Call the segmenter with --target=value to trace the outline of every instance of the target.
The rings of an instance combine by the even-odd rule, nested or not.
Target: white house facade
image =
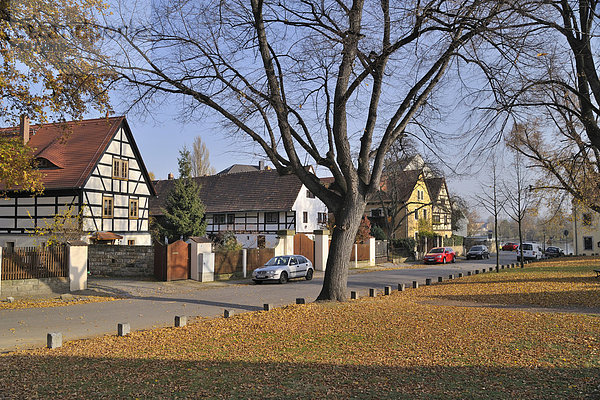
[[[101,237],[114,237],[112,243],[127,245],[150,245],[151,238],[148,228],[149,198],[155,194],[153,187],[125,117],[113,117],[38,126],[30,126],[28,134],[24,135],[24,141],[34,149],[35,157],[43,176],[44,190],[42,194],[33,196],[28,192],[6,191],[6,198],[0,200],[0,245],[18,247],[39,245],[44,242],[45,238],[31,234],[37,229],[46,227],[56,214],[62,214],[71,208],[73,215],[82,212],[82,230],[87,233],[82,239],[90,242]],[[16,128],[2,129],[1,134],[11,134]],[[22,123],[20,135],[25,131]]]

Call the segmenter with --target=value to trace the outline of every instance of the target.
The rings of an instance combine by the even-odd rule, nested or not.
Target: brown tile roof
[[[218,213],[252,211],[290,211],[299,194],[302,184],[295,175],[288,175],[280,176],[276,170],[264,170],[260,171],[244,172],[232,174],[215,175],[192,178],[201,185],[200,196],[206,208],[206,213]],[[162,180],[153,182],[158,196],[150,199],[150,215],[161,215],[168,193],[172,190],[175,180]]]
[[[387,175],[383,178],[386,182],[385,186],[386,190],[378,192],[369,198],[369,202],[380,202],[380,195],[383,196],[384,201],[393,201],[401,203],[408,201],[421,174],[421,170],[409,170],[407,171],[397,171],[392,174]]]
[[[425,182],[429,192],[430,197],[432,201],[437,201],[442,186],[445,182],[444,178],[438,177],[434,178],[431,178],[425,179]]]
[[[44,158],[58,168],[42,169],[44,176],[42,181],[45,189],[80,188],[84,186],[88,178],[120,126],[124,124],[125,130],[130,132],[125,116],[93,119],[30,126],[30,138],[28,145],[34,149],[35,158]],[[132,139],[130,145],[138,159],[141,169],[148,182],[150,181],[144,164],[136,144]],[[15,127],[0,129],[0,136],[19,136],[19,126]],[[154,193],[150,182],[150,193]]]
[[[46,169],[42,170],[44,174],[43,182],[44,188],[49,189],[82,187],[115,133],[125,117],[115,117],[39,125],[31,125],[30,130],[30,138],[28,145],[34,149],[36,158],[45,158],[59,168]],[[19,127],[18,127],[0,129],[0,134],[7,136],[19,136]]]

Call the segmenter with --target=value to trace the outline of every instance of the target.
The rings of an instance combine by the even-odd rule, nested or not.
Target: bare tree
[[[509,217],[518,224],[519,246],[519,258],[521,266],[523,266],[523,222],[527,216],[532,211],[531,208],[534,200],[532,191],[532,187],[528,183],[528,178],[525,172],[522,156],[516,152],[513,164],[513,170],[514,174],[513,178],[504,182],[502,191],[506,201],[506,205],[505,209]]]
[[[191,161],[192,169],[192,177],[198,177],[208,175],[212,175],[216,172],[214,168],[210,165],[209,156],[209,152],[205,144],[200,136],[197,136],[194,140],[192,147]]]
[[[388,0],[367,3],[363,0],[309,1],[290,2],[257,0],[201,1],[184,1],[159,3],[152,11],[152,23],[139,25],[135,14],[122,12],[117,25],[107,21],[107,55],[92,55],[114,70],[121,84],[131,89],[130,96],[136,104],[148,105],[168,95],[181,95],[188,100],[187,115],[209,111],[220,116],[229,129],[246,135],[258,145],[281,174],[296,174],[306,187],[326,204],[336,221],[320,300],[343,300],[347,298],[346,287],[350,253],[368,198],[378,190],[385,157],[390,145],[406,134],[411,126],[423,127],[435,92],[449,70],[461,63],[460,52],[483,32],[505,29],[506,19],[499,16],[506,8],[492,0],[436,0],[392,2]],[[331,172],[336,181],[327,188],[302,162],[307,159]]]
[[[500,248],[499,243],[498,224],[499,216],[503,209],[506,199],[502,196],[500,183],[499,180],[496,161],[494,158],[491,162],[491,176],[492,180],[489,185],[483,185],[480,195],[475,195],[476,202],[494,217],[494,238],[496,254],[496,267],[499,267],[499,254]]]

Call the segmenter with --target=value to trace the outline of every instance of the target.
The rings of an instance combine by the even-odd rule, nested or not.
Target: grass
[[[108,336],[66,343],[61,349],[22,351],[0,356],[0,398],[62,398],[111,399],[116,398],[303,399],[491,399],[518,398],[537,399],[600,398],[600,317],[592,314],[545,312],[476,306],[481,303],[544,307],[573,307],[587,310],[600,305],[593,302],[600,292],[600,282],[589,273],[600,265],[600,260],[569,260],[563,259],[526,268],[474,276],[376,298],[365,298],[345,303],[294,305],[269,311],[242,314],[230,319],[202,319],[185,327],[135,332],[127,337]],[[469,303],[469,307],[447,306],[456,300]]]

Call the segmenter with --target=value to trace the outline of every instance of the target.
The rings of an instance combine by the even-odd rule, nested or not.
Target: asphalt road
[[[105,293],[123,294],[131,297],[123,300],[98,303],[78,304],[62,307],[0,311],[0,351],[45,346],[47,332],[61,332],[65,341],[116,333],[117,323],[128,322],[132,331],[173,325],[174,315],[185,315],[191,317],[213,317],[222,315],[224,309],[229,309],[236,313],[261,310],[266,302],[278,306],[295,303],[296,298],[305,298],[307,302],[315,301],[322,286],[323,273],[317,273],[312,281],[294,280],[285,285],[271,284],[254,285],[244,281],[208,284],[191,281],[163,282],[99,279],[90,280],[89,286]],[[383,270],[360,273],[352,270],[348,280],[348,290],[358,291],[361,296],[366,296],[369,288],[375,288],[382,292],[385,285],[396,289],[399,282],[409,286],[414,280],[424,284],[426,278],[431,278],[434,283],[440,275],[447,280],[449,275],[487,267],[495,266],[495,257],[488,260],[460,260],[453,264],[429,266],[417,269]],[[502,252],[500,264],[516,263],[515,254]]]

